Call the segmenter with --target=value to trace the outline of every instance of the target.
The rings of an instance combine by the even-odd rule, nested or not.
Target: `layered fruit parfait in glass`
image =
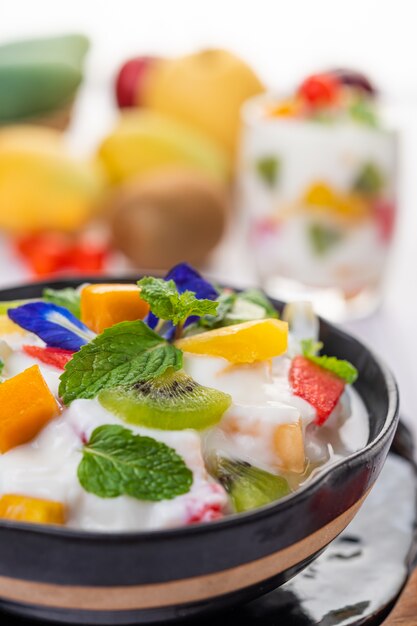
[[[358,373],[350,362],[320,354],[316,319],[309,307],[288,306],[282,320],[271,302],[258,290],[235,292],[211,284],[185,263],[172,269],[165,278],[146,277],[132,284],[91,284],[59,290],[46,289],[38,300],[0,303],[0,518],[23,522],[60,525],[88,530],[112,531],[166,528],[216,520],[230,514],[248,511],[290,496],[325,467],[367,443],[369,417],[352,385]]]
[[[308,77],[291,97],[283,99],[270,94],[251,100],[243,109],[244,126],[240,162],[240,200],[248,219],[251,252],[264,288],[273,295],[288,299],[296,297],[313,299],[322,314],[335,319],[362,314],[373,308],[379,298],[386,259],[393,233],[396,209],[396,134],[386,126],[381,113],[374,88],[364,76],[354,72],[340,70]]]

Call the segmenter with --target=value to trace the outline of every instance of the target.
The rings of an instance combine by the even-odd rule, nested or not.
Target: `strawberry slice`
[[[316,409],[317,415],[315,422],[318,425],[322,425],[331,414],[344,390],[345,382],[340,378],[331,372],[314,363],[307,358],[302,356],[296,356],[292,361],[289,373],[289,379],[294,395],[301,397],[308,402]]]
[[[43,347],[28,345],[24,345],[23,350],[26,354],[44,363],[63,370],[68,362],[73,356],[74,352],[59,348]]]

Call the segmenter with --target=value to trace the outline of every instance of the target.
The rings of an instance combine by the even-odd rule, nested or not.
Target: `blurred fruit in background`
[[[58,131],[34,126],[17,126],[0,129],[0,229],[15,233],[49,230],[73,231],[82,228],[91,218],[97,209],[98,203],[102,189],[102,180],[97,168],[90,164],[79,161],[70,156],[61,135]]]
[[[205,262],[209,254],[220,240],[229,214],[228,192],[223,184],[204,174],[188,169],[170,169],[166,170],[160,169],[151,174],[129,181],[114,191],[110,209],[113,238],[113,243],[130,259],[134,266],[144,268],[165,269],[183,260],[199,265]]]
[[[93,237],[88,233],[64,233],[57,231],[47,231],[19,236],[15,239],[15,248],[20,257],[28,266],[35,276],[41,278],[65,272],[70,272],[80,274],[95,274],[103,272],[109,254],[109,250],[106,239]]]
[[[116,127],[108,137],[104,139],[98,151],[98,158],[111,183],[118,183],[151,172],[160,167],[177,166],[189,167],[191,170],[200,171],[217,180],[227,181],[230,171],[230,164],[225,152],[207,136],[172,118],[150,110],[129,111],[122,114]]]
[[[45,125],[62,129],[66,127],[70,119],[71,107],[83,77],[83,62],[89,46],[88,38],[75,34],[56,37],[19,41],[0,46],[0,125],[27,122]]]
[[[196,53],[173,59],[158,59],[151,57],[138,57],[127,62],[121,69],[116,81],[116,94],[120,106],[143,106],[178,120],[204,133],[228,152],[230,160],[234,158],[240,125],[239,110],[245,100],[264,91],[262,83],[253,70],[241,59],[228,51],[219,49],[207,49]]]

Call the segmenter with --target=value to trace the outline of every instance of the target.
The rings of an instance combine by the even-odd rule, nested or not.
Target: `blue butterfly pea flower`
[[[73,351],[77,351],[84,345],[94,338],[95,334],[88,328],[77,318],[65,308],[51,303],[39,301],[33,302],[8,310],[8,315],[10,319],[24,329],[33,333],[39,337],[50,347],[60,348]]]
[[[198,299],[207,299],[214,300],[219,296],[218,292],[212,284],[207,281],[191,266],[184,262],[173,267],[164,278],[165,281],[173,280],[180,294],[188,290],[194,293]],[[149,327],[153,329],[155,328],[159,320],[151,311],[145,320]],[[167,322],[167,326],[163,335],[168,340],[172,339],[175,332],[175,328],[171,322]],[[199,318],[196,316],[192,316],[186,319],[184,326],[191,324]]]

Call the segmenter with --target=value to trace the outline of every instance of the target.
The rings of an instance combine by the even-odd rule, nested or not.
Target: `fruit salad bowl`
[[[360,371],[355,387],[369,414],[369,437],[366,445],[344,458],[336,460],[293,493],[258,509],[184,527],[134,532],[96,532],[50,525],[28,524],[7,520],[0,520],[0,607],[23,616],[65,623],[96,624],[136,624],[173,621],[200,615],[251,600],[284,583],[311,562],[352,520],[375,482],[386,458],[398,421],[398,393],[394,377],[374,354],[356,339],[321,319],[320,336],[327,354],[348,360]],[[0,302],[41,297],[45,286],[60,288],[79,286],[85,279],[40,283],[4,289],[0,293]],[[118,279],[118,283],[132,282],[132,278]],[[283,304],[275,301],[276,309],[282,310]],[[91,282],[105,282],[94,278]]]

